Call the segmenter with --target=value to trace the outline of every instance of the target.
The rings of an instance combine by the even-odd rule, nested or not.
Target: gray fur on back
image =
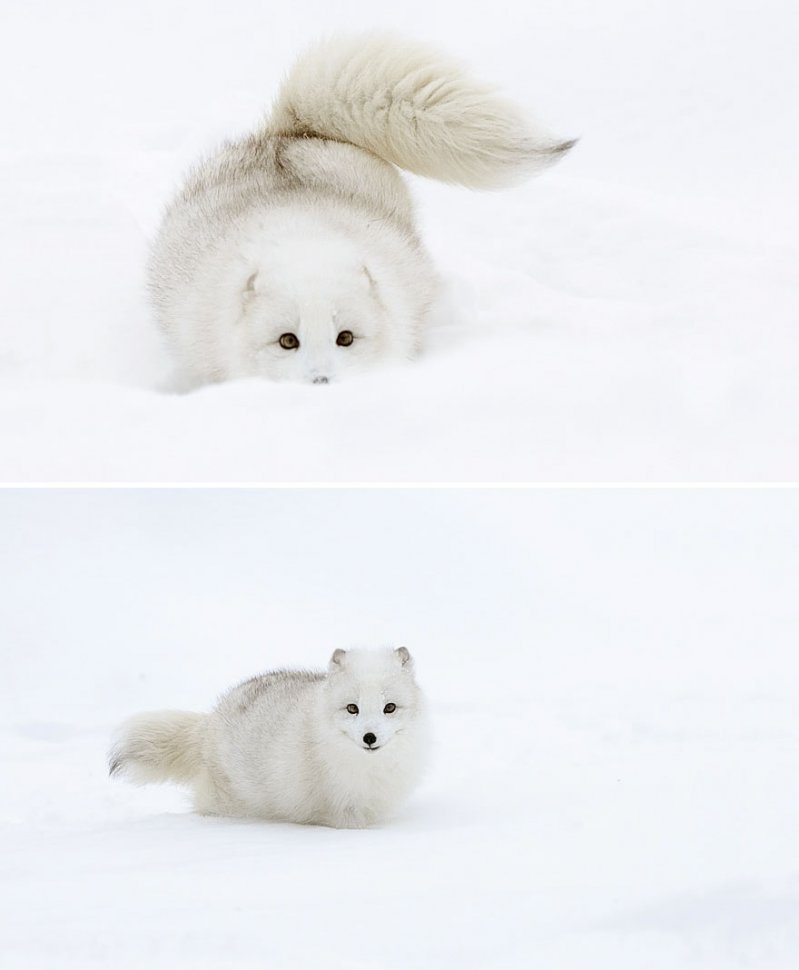
[[[277,705],[297,699],[305,692],[310,685],[318,684],[325,679],[326,675],[319,671],[291,670],[279,669],[251,677],[226,693],[218,705],[220,711],[225,708],[235,708],[241,715],[262,699],[273,702]]]

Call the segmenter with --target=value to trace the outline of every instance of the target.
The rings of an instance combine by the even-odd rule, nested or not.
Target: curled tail
[[[457,61],[421,45],[380,33],[326,41],[308,51],[294,64],[279,93],[267,130],[273,134],[298,137],[314,136],[352,143],[412,173],[475,188],[495,188],[518,183],[559,159],[575,142],[559,141],[536,129],[519,108],[487,86],[471,80]]]
[[[160,711],[135,716],[120,726],[109,754],[109,772],[111,776],[122,775],[137,784],[170,781],[187,784],[196,778],[202,767],[202,744],[206,715],[180,711]]]

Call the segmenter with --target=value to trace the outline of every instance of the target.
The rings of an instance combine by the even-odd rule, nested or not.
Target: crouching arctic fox
[[[335,650],[326,673],[281,670],[257,676],[228,691],[209,715],[172,710],[142,714],[122,724],[109,756],[110,775],[124,775],[136,784],[171,781],[191,787],[198,813],[262,818],[357,829],[389,818],[414,787],[423,767],[429,742],[422,696],[414,678],[413,663],[407,648],[394,650]]]
[[[381,361],[408,359],[416,352],[436,294],[436,276],[417,233],[409,191],[397,169],[474,188],[497,188],[519,182],[560,158],[574,142],[558,142],[531,124],[517,107],[465,74],[459,64],[426,47],[383,35],[370,35],[324,42],[301,57],[287,76],[269,117],[251,135],[227,145],[196,168],[167,210],[153,247],[149,268],[149,287],[157,318],[174,354],[182,387],[248,376],[326,383]]]

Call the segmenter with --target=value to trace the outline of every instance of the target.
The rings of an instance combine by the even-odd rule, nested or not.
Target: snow
[[[0,349],[0,481],[403,481],[782,480],[799,478],[797,352],[796,149],[797,7],[786,0],[740,2],[542,0],[502,4],[490,18],[484,4],[406,1],[396,10],[360,0],[271,4],[142,0],[130,5],[34,1],[5,10],[0,62],[5,107],[0,159],[0,253],[4,263]],[[447,283],[448,302],[415,364],[339,386],[293,388],[246,381],[179,396],[167,391],[168,362],[142,296],[143,262],[162,206],[195,156],[256,121],[294,55],[320,32],[393,27],[463,56],[564,136],[582,137],[573,154],[557,168],[517,191],[484,195],[413,180],[425,235]]]
[[[791,490],[7,490],[0,494],[0,627],[4,632],[0,711],[3,793],[0,815],[0,955],[7,970],[63,968],[365,967],[660,970],[790,970],[799,962],[797,625],[799,621],[799,493]],[[321,666],[336,646],[402,644],[411,649],[433,713],[436,747],[426,781],[396,820],[373,830],[350,831],[195,817],[181,792],[167,787],[139,789],[107,779],[104,758],[111,727],[130,713],[163,706],[202,710],[236,680],[276,665]]]

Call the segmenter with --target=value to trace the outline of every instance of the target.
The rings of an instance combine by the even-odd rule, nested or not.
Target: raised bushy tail
[[[120,726],[109,754],[109,772],[111,776],[121,775],[136,784],[170,781],[187,784],[196,778],[202,766],[202,742],[206,715],[182,711],[158,711],[135,716]]]
[[[575,142],[559,141],[538,130],[514,104],[495,92],[492,87],[473,81],[458,62],[428,47],[380,33],[327,40],[305,53],[291,69],[278,96],[267,130],[271,133],[292,136],[316,136],[351,143],[415,174],[475,188],[496,188],[518,183],[559,159]]]

